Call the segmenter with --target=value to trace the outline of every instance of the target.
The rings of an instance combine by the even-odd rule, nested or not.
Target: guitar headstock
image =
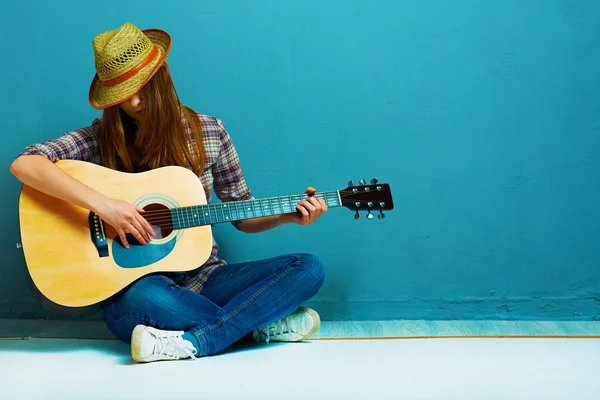
[[[372,211],[379,211],[378,218],[381,219],[385,217],[383,210],[389,210],[393,209],[393,202],[390,188],[388,184],[378,183],[378,179],[371,179],[371,184],[367,185],[365,180],[359,181],[359,185],[355,185],[351,180],[348,187],[340,192],[340,196],[342,201],[342,205],[352,210],[356,211],[354,215],[355,219],[360,218],[359,210],[367,210],[367,219],[373,219],[374,216]]]

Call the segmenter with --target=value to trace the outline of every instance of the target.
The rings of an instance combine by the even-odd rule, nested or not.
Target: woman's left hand
[[[285,214],[286,222],[296,223],[304,226],[316,222],[321,215],[327,211],[328,207],[325,201],[321,198],[312,197],[316,191],[314,188],[310,187],[304,192],[310,196],[305,200],[298,202],[296,206],[297,212],[290,214]]]

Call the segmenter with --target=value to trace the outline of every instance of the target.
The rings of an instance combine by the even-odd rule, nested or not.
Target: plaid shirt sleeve
[[[100,129],[100,119],[95,119],[90,126],[78,129],[65,133],[58,138],[39,143],[32,144],[24,148],[17,156],[26,155],[41,155],[46,157],[53,162],[63,159],[70,159],[86,161],[97,163],[99,162],[99,155],[98,140]]]
[[[213,165],[214,189],[215,193],[222,202],[239,201],[253,199],[252,194],[246,183],[238,154],[236,150],[231,137],[225,128],[223,122],[217,119],[220,133],[220,149],[217,162]],[[236,221],[231,223],[239,230],[240,221]]]

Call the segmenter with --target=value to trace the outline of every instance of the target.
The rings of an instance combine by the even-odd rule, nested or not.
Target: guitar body
[[[160,272],[183,272],[198,268],[209,258],[212,248],[212,233],[210,225],[198,226],[182,229],[172,229],[172,222],[168,214],[168,209],[193,205],[206,204],[206,195],[198,177],[188,169],[172,166],[135,174],[119,172],[95,164],[72,160],[63,160],[56,163],[65,172],[106,196],[127,201],[156,215],[165,215],[153,227],[158,235],[149,244],[141,245],[129,234],[130,249],[123,248],[115,230],[107,224],[90,222],[90,211],[44,194],[24,184],[20,197],[19,212],[22,244],[26,262],[32,281],[42,294],[56,304],[69,307],[84,307],[98,303],[110,297],[145,275]],[[106,239],[107,254],[101,255],[93,239],[97,229]]]

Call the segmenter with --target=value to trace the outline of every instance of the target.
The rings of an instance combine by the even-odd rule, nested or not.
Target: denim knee
[[[305,273],[305,274],[311,278],[310,280],[313,284],[314,289],[315,293],[321,288],[324,282],[325,276],[325,270],[323,265],[321,261],[314,255],[307,253],[301,253],[296,255],[298,256],[300,262],[299,266]]]
[[[142,278],[120,293],[108,302],[104,308],[105,312],[116,314],[132,313],[143,314],[146,312],[150,303],[160,303],[168,295],[168,291],[176,284],[170,278],[160,275],[150,275]]]

